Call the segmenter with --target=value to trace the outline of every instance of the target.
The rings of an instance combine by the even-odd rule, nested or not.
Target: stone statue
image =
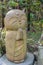
[[[6,50],[6,55],[9,60],[17,63],[23,62],[26,57],[26,48],[27,50],[26,43],[26,38],[27,40],[26,35],[27,21],[26,15],[23,11],[16,9],[14,10],[12,10],[7,13],[5,18],[5,22],[3,23],[5,23],[6,33],[5,40],[6,44],[5,42]]]

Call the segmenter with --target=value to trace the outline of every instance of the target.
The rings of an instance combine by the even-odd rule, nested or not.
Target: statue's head
[[[5,28],[8,30],[16,30],[20,28],[25,29],[27,25],[27,19],[26,15],[23,11],[16,9],[14,10],[12,10],[7,13],[5,19]]]

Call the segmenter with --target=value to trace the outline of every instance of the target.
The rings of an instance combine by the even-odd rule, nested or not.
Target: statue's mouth
[[[18,41],[23,41],[23,39],[17,39],[19,40],[15,40]]]

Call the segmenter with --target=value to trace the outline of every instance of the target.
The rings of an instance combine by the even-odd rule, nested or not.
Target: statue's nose
[[[21,29],[20,28],[17,32],[16,40],[23,40],[23,30]]]

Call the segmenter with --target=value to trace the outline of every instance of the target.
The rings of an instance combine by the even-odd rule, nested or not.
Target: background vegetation
[[[26,13],[28,26],[27,29],[27,38],[28,36],[27,40],[28,46],[29,44],[32,45],[37,44],[39,39],[40,39],[41,34],[43,30],[43,0],[0,0],[0,27],[1,27],[4,29],[1,31],[2,35],[6,35],[5,34],[4,23],[4,18],[7,12],[12,9],[18,9],[22,10]],[[3,32],[3,30],[4,30],[4,31]],[[3,37],[4,36],[2,36],[2,37]],[[35,46],[34,45],[34,47],[35,47]],[[33,50],[33,49],[32,48],[32,50]]]

